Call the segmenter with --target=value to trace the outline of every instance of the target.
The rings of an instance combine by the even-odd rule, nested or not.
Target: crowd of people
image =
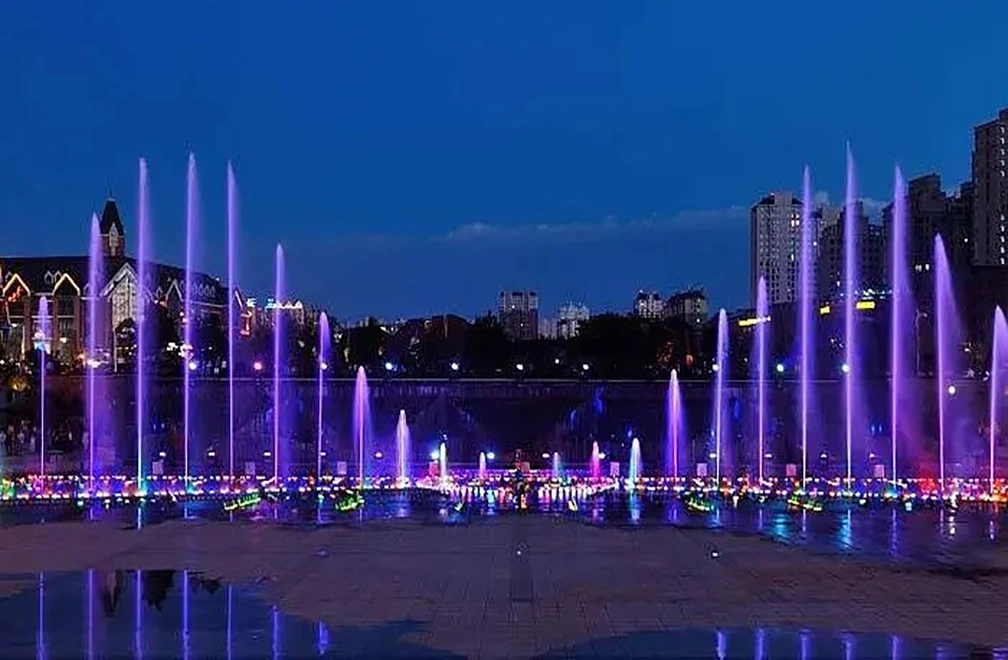
[[[18,422],[9,422],[6,427],[0,426],[0,454],[6,457],[29,456],[39,453],[41,432],[31,421],[25,419]],[[65,426],[47,429],[45,445],[46,450],[53,450],[67,452],[71,452],[75,449],[74,432]]]

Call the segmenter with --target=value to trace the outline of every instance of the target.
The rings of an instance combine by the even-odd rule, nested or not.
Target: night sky
[[[493,307],[499,288],[537,288],[546,314],[568,299],[584,301],[593,309],[628,309],[635,289],[705,285],[715,306],[743,306],[748,298],[748,207],[769,189],[799,188],[803,164],[812,165],[816,189],[838,200],[843,189],[844,143],[853,144],[862,195],[878,200],[891,196],[892,166],[898,161],[910,177],[937,169],[949,189],[968,177],[972,128],[1008,104],[1004,69],[1008,1],[972,0],[967,11],[937,0],[714,2],[552,0],[548,2],[324,1],[39,2],[4,2],[0,25],[0,254],[76,254],[85,251],[89,217],[112,187],[130,232],[135,218],[137,157],[149,159],[155,221],[154,250],[160,260],[182,261],[186,153],[195,150],[200,173],[204,270],[224,275],[224,176],[226,159],[233,159],[242,192],[241,284],[264,293],[271,284],[273,245],[284,242],[291,286],[302,299],[323,305],[339,317],[406,316],[452,311],[468,315]]]

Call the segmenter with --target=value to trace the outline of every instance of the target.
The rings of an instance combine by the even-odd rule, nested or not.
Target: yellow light
[[[763,317],[756,317],[741,319],[737,322],[739,327],[747,327],[763,323],[769,322],[770,318],[768,315]]]
[[[822,315],[827,315],[830,313],[831,309],[829,305],[824,305],[819,308],[819,314]]]
[[[855,305],[857,310],[873,310],[876,306],[876,302],[873,300],[860,300]]]

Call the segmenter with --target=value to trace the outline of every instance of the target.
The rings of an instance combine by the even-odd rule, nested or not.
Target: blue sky
[[[86,244],[87,219],[111,185],[132,229],[138,156],[146,156],[151,171],[155,253],[166,261],[182,260],[186,153],[195,150],[200,171],[204,270],[224,273],[224,171],[229,157],[237,167],[242,206],[241,280],[245,288],[265,291],[272,280],[273,245],[284,242],[292,289],[343,317],[415,315],[453,310],[469,315],[493,306],[499,288],[537,288],[547,312],[566,299],[583,300],[593,308],[627,309],[635,289],[705,285],[715,305],[740,306],[748,299],[748,206],[768,190],[799,187],[803,164],[811,165],[816,188],[838,199],[843,188],[844,144],[849,139],[857,158],[860,193],[879,200],[891,195],[892,167],[898,161],[910,177],[937,169],[949,188],[968,177],[972,126],[992,117],[1008,100],[1003,71],[1008,2],[976,0],[963,12],[935,0],[686,3],[665,1],[519,0],[508,3],[414,1],[276,3],[259,1],[122,2],[14,2],[5,7],[0,40],[0,212],[4,225],[0,254],[80,253]]]

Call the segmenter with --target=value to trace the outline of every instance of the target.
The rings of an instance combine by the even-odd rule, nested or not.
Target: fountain
[[[590,460],[590,477],[593,481],[597,481],[601,476],[600,453],[599,446],[597,441],[593,441]]]
[[[561,461],[559,452],[554,451],[552,457],[552,472],[551,476],[553,480],[559,481],[562,477],[561,465]]]
[[[486,453],[481,451],[479,455],[478,472],[478,479],[481,481],[485,481],[487,476],[487,462]]]
[[[997,435],[1000,421],[1000,407],[1002,380],[999,373],[1005,360],[1004,350],[1008,347],[1004,343],[1008,337],[1008,325],[1004,314],[1000,306],[996,306],[994,317],[991,346],[990,391],[989,468],[989,475],[990,495],[995,496],[995,451]]]
[[[859,225],[859,216],[855,191],[853,155],[848,144],[847,151],[847,176],[844,217],[844,315],[845,323],[844,338],[845,360],[844,364],[845,416],[846,485],[848,490],[852,490],[852,444],[855,406],[854,401],[855,391],[854,380],[859,371],[856,363],[855,332],[856,286],[857,250]]]
[[[186,226],[183,323],[184,329],[182,357],[183,385],[183,438],[184,488],[189,489],[190,476],[191,414],[192,397],[191,392],[191,376],[197,365],[197,353],[194,346],[195,320],[192,309],[192,291],[194,287],[193,277],[195,269],[194,253],[197,240],[198,200],[196,162],[194,154],[190,153],[188,159],[186,205]]]
[[[801,489],[805,488],[808,482],[808,462],[809,414],[811,395],[810,386],[814,378],[813,369],[814,345],[812,336],[814,331],[812,318],[815,290],[814,276],[815,254],[813,249],[816,239],[816,229],[814,225],[812,212],[813,196],[810,170],[806,166],[803,173],[803,188],[801,228],[800,269],[800,363],[799,372],[800,385],[801,481]]]
[[[96,403],[99,396],[97,389],[97,369],[99,365],[97,354],[98,343],[101,332],[98,327],[98,313],[101,287],[104,270],[100,224],[96,214],[92,214],[88,265],[87,342],[85,359],[87,394],[88,466],[89,488],[93,488],[95,475],[95,453],[96,439],[107,432],[104,424],[98,425]]]
[[[281,395],[282,369],[284,362],[282,358],[283,346],[283,325],[284,319],[282,302],[284,293],[283,284],[284,262],[284,255],[282,246],[278,244],[276,248],[275,261],[274,333],[273,358],[273,477],[275,483],[278,488],[281,480],[280,465],[280,455],[281,411],[282,399]]]
[[[722,307],[718,315],[718,326],[715,369],[716,373],[715,384],[715,478],[719,488],[721,483],[722,450],[723,416],[724,381],[727,362],[728,325],[726,312]]]
[[[640,443],[638,437],[633,437],[631,444],[631,448],[627,482],[629,486],[633,487],[637,485],[641,477],[642,472]]]
[[[39,372],[40,376],[39,387],[39,476],[44,480],[45,474],[45,448],[47,436],[46,421],[46,382],[47,356],[52,337],[48,299],[42,295],[38,307],[38,327],[35,332],[34,340],[36,349],[39,355]]]
[[[897,463],[900,425],[899,421],[900,399],[904,367],[903,363],[902,332],[907,325],[906,320],[902,317],[906,301],[909,295],[906,284],[906,246],[905,242],[906,206],[906,193],[902,173],[898,166],[895,170],[891,248],[891,265],[890,274],[892,286],[890,310],[891,314],[890,329],[891,385],[890,389],[891,405],[891,437],[890,476],[895,490],[898,479]]]
[[[947,418],[948,397],[954,395],[955,389],[953,382],[953,353],[956,348],[956,329],[949,326],[954,323],[953,315],[957,312],[947,255],[941,235],[936,233],[934,240],[934,298],[936,322],[935,339],[937,360],[935,381],[937,388],[938,414],[939,490],[944,494],[945,488]]]
[[[150,278],[148,272],[150,258],[148,252],[150,210],[147,164],[142,157],[139,162],[138,208],[137,292],[136,299],[136,354],[135,395],[137,462],[136,466],[137,489],[140,494],[145,494],[143,440],[147,422],[146,382],[147,329],[149,320],[147,310]]]
[[[358,463],[358,487],[363,489],[365,485],[365,477],[366,443],[367,429],[370,419],[368,382],[364,368],[360,366],[357,371],[353,403],[353,437],[357,453]]]
[[[671,371],[666,397],[666,473],[670,475],[674,483],[678,482],[680,475],[680,446],[682,433],[684,429],[682,399],[677,369]]]
[[[324,311],[319,318],[319,339],[317,395],[317,422],[316,475],[317,483],[321,483],[322,475],[322,460],[325,453],[323,440],[324,428],[323,419],[325,386],[324,381],[325,372],[328,368],[328,359],[331,337],[328,318]]]
[[[448,476],[447,453],[445,442],[441,442],[439,446],[438,456],[439,458],[439,478],[442,486],[446,486],[448,482]]]
[[[769,323],[763,320],[769,318],[766,284],[764,277],[759,277],[757,291],[757,309],[756,313],[757,321],[756,329],[757,341],[757,378],[758,400],[757,419],[758,427],[757,432],[758,446],[757,451],[758,479],[761,484],[764,479],[764,445],[766,398],[766,373],[767,369],[766,360],[767,341],[766,334]]]
[[[399,483],[403,486],[408,486],[410,482],[410,432],[407,422],[405,410],[400,410],[396,430],[397,462],[397,476]],[[485,460],[485,455],[481,452],[481,459]]]
[[[229,478],[233,481],[235,474],[234,468],[235,462],[234,444],[235,436],[234,383],[236,369],[235,360],[235,326],[237,251],[238,197],[236,180],[231,162],[227,166],[227,281],[228,285],[227,302],[227,337],[228,349],[227,368],[228,390],[228,435],[229,457]]]

